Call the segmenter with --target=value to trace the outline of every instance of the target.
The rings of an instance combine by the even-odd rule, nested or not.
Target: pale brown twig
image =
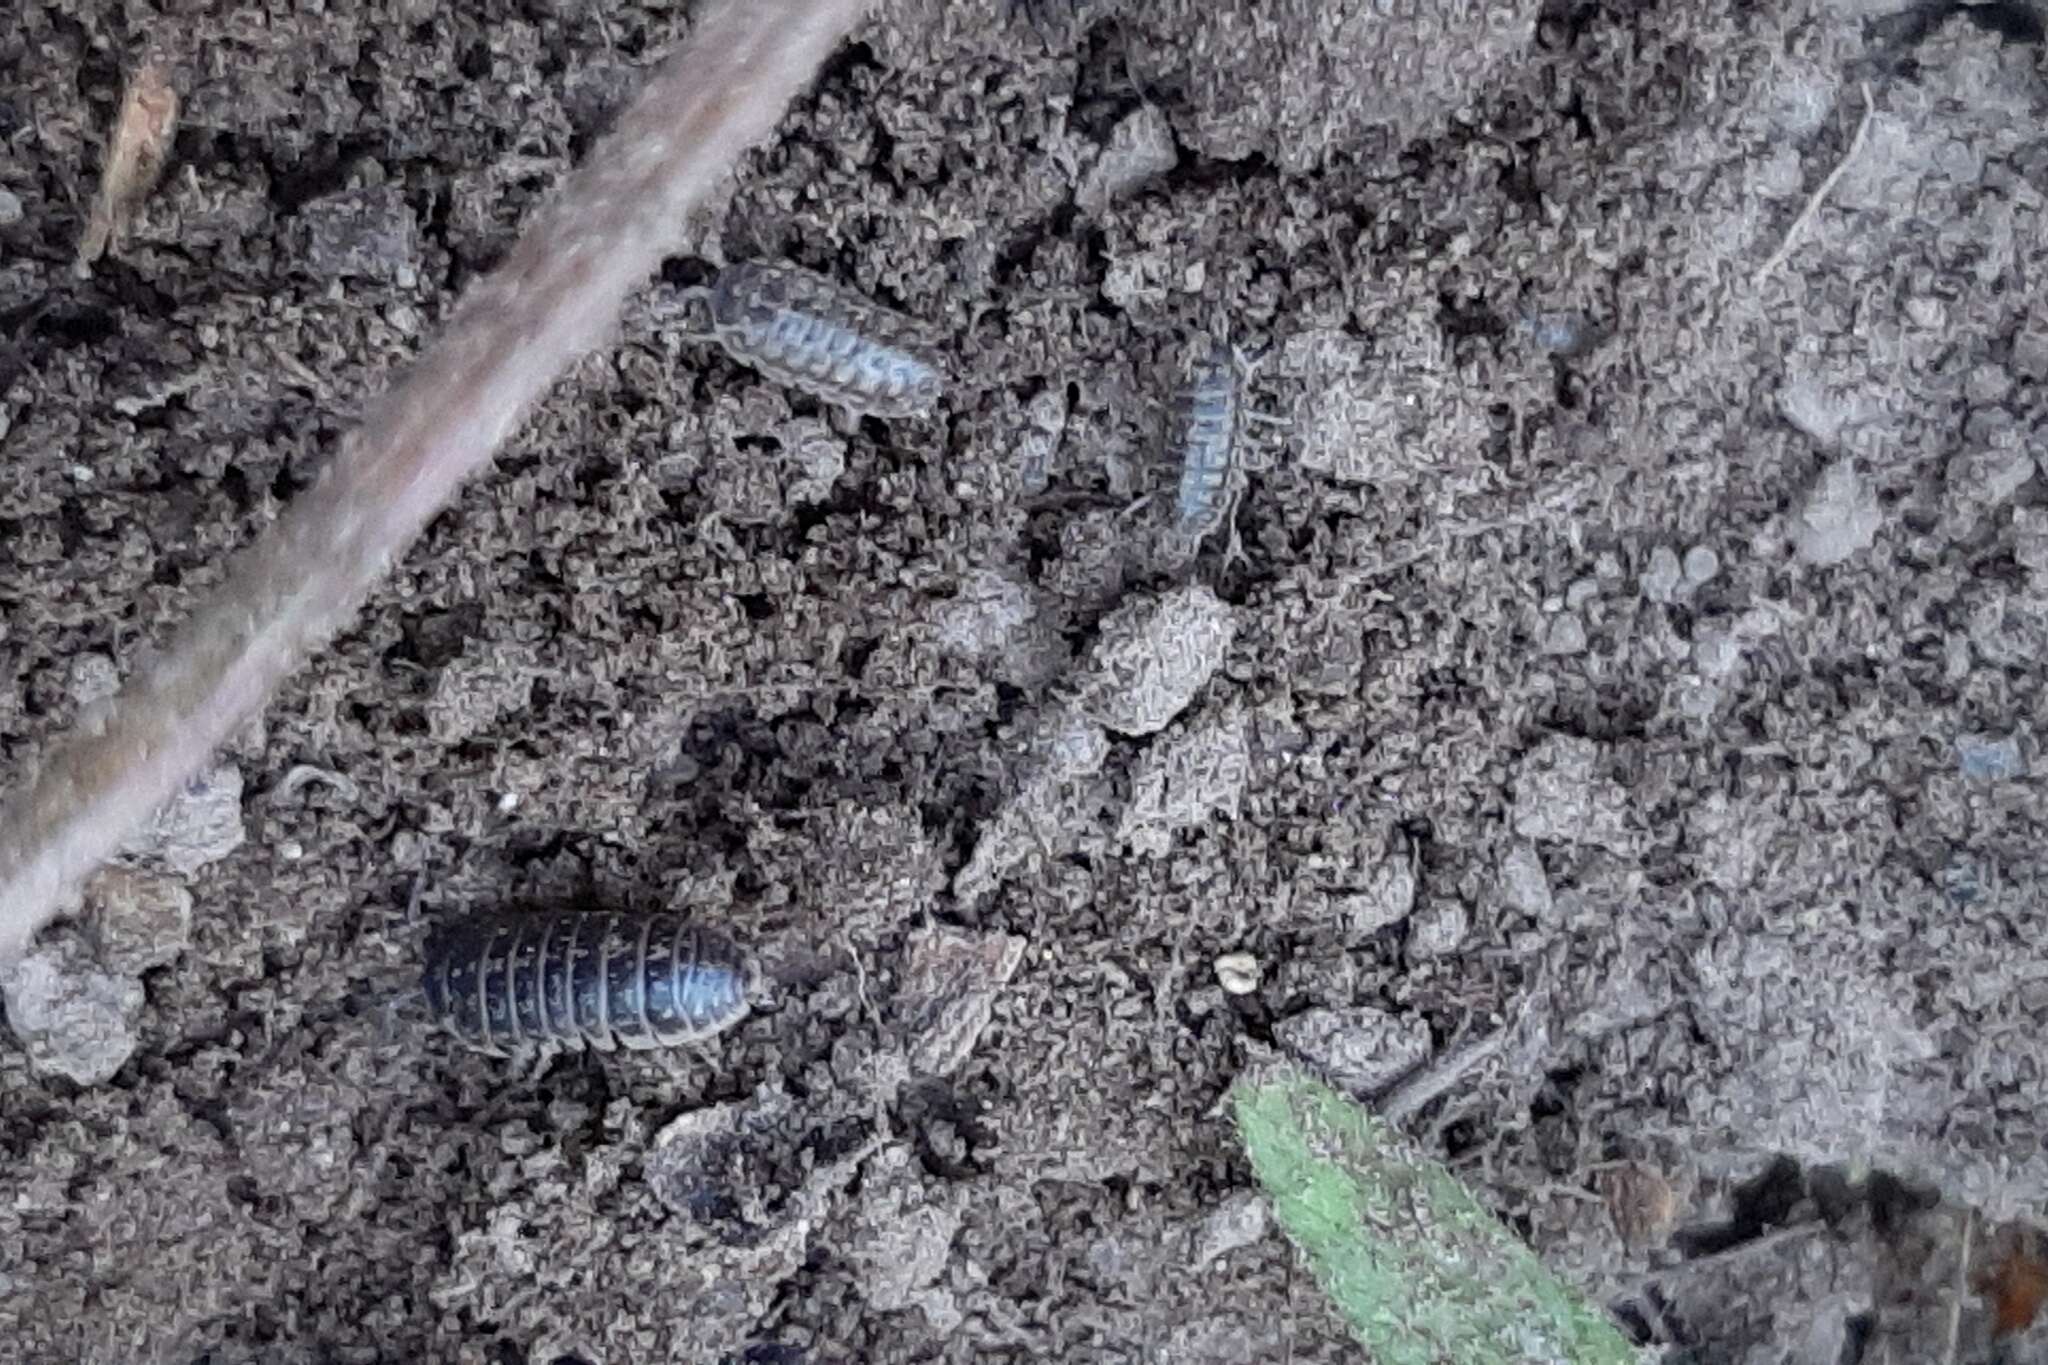
[[[584,166],[570,175],[496,272],[471,289],[451,316],[444,336],[348,438],[316,482],[232,567],[229,576],[155,658],[142,661],[124,690],[47,753],[39,773],[0,810],[0,964],[17,958],[35,932],[67,907],[81,884],[253,714],[300,664],[344,626],[389,567],[468,477],[479,471],[537,398],[615,323],[626,295],[650,276],[696,206],[746,149],[768,136],[794,96],[867,9],[867,0],[739,0],[707,18],[683,49],[666,61]]]

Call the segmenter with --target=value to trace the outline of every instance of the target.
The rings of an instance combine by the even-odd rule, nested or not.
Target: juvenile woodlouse
[[[1175,508],[1175,533],[1191,546],[1216,531],[1235,504],[1236,452],[1240,428],[1238,378],[1230,349],[1219,341],[1199,367],[1187,401],[1187,424],[1182,446],[1181,473]]]
[[[1582,313],[1566,311],[1524,313],[1517,319],[1517,327],[1540,349],[1566,359],[1582,356],[1606,339],[1604,330]]]
[[[735,360],[859,415],[894,417],[926,415],[937,402],[947,381],[942,365],[921,345],[916,325],[908,318],[862,297],[817,274],[785,264],[738,262],[724,268],[709,286],[687,292],[708,311],[708,334]]]
[[[527,1044],[554,1043],[609,1051],[672,1047],[705,1038],[738,1022],[749,1012],[753,970],[747,955],[729,939],[675,914],[635,915],[572,911],[515,916],[494,916],[455,927],[429,946],[423,984],[430,1009],[452,1034],[473,1048],[501,1056]]]
[[[1193,555],[1200,543],[1228,522],[1242,491],[1244,470],[1255,467],[1245,448],[1244,428],[1252,422],[1286,425],[1285,420],[1244,409],[1240,383],[1253,367],[1234,348],[1219,340],[1196,369],[1195,380],[1185,400],[1186,426],[1180,449],[1180,475],[1168,545],[1176,555]],[[1233,532],[1231,555],[1240,555]]]

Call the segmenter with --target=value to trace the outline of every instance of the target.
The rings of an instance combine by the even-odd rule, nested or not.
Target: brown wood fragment
[[[137,210],[156,183],[167,160],[175,130],[179,101],[168,66],[153,59],[144,61],[129,77],[109,141],[93,206],[79,244],[79,259],[82,264],[94,263],[125,234]]]

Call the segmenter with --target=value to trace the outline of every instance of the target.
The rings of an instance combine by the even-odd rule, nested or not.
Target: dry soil
[[[1498,1054],[1407,1122],[1547,1257],[1677,1362],[2048,1361],[2029,1303],[2048,1157],[2042,669],[2048,638],[2048,89],[2035,9],[1868,0],[904,3],[864,27],[621,324],[163,827],[9,983],[0,1068],[0,1356],[39,1362],[1336,1361],[1360,1356],[1256,1200],[1219,1100],[1249,1061],[1290,1052],[1368,1095],[1422,1059],[1509,1030]],[[0,40],[0,767],[21,773],[318,470],[342,433],[689,25],[689,5],[338,0],[321,7],[19,0]],[[425,935],[463,915],[558,906],[689,910],[760,946],[772,984],[736,1030],[678,1055],[492,1060],[430,1031],[414,987]],[[745,258],[798,262],[929,327],[955,381],[931,419],[851,421],[688,336],[662,300]],[[1221,338],[1251,363],[1242,497],[1193,562],[1163,551],[1189,366]],[[122,77],[154,42],[185,97],[167,174],[125,240],[83,275],[73,261]]]

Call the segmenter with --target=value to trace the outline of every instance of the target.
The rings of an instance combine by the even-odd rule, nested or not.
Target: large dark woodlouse
[[[675,914],[634,915],[569,911],[523,915],[498,915],[456,926],[429,944],[423,984],[430,1008],[451,1033],[473,1048],[501,1056],[529,1044],[552,1043],[611,1051],[671,1047],[706,1038],[740,1021],[749,1011],[755,972],[748,956],[731,940]]]
[[[780,382],[803,390],[858,415],[885,417],[921,416],[930,412],[943,392],[947,376],[939,362],[921,345],[914,322],[807,270],[784,264],[740,261],[724,268],[708,287],[687,292],[707,311],[709,335],[733,358]]]

